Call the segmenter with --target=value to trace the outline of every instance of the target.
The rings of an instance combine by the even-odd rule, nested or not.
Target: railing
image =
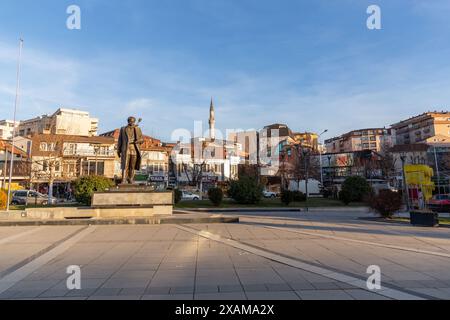
[[[22,177],[29,176],[31,171],[31,168],[30,163],[22,161],[17,161],[17,160],[13,163],[13,167],[12,176],[15,177]],[[10,162],[7,162],[6,167],[5,169],[5,167],[4,163],[0,163],[0,178],[4,177],[5,175],[6,174],[6,176],[9,176],[10,170]]]
[[[81,156],[100,157],[114,157],[115,155],[115,151],[113,150],[95,152],[95,150],[85,150],[81,149],[83,150],[78,150],[74,151],[70,150],[65,150],[63,153],[64,156]]]

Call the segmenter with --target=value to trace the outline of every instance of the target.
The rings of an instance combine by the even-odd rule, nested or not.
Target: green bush
[[[113,187],[114,185],[113,181],[105,177],[101,176],[84,176],[77,179],[74,183],[74,195],[76,200],[80,203],[86,205],[91,205],[92,196],[94,192],[101,192]]]
[[[7,205],[7,191],[6,191],[2,189],[0,189],[0,210],[6,209]]]
[[[262,197],[263,190],[263,186],[259,184],[255,178],[249,176],[245,176],[237,180],[231,182],[228,192],[229,196],[239,204],[254,204],[259,203]]]
[[[393,214],[401,209],[403,203],[402,199],[402,195],[400,193],[389,190],[380,190],[378,195],[371,197],[369,203],[370,207],[373,209],[383,217],[386,218],[392,218]]]
[[[294,201],[297,202],[305,202],[306,200],[306,194],[300,191],[294,191],[293,193]]]
[[[371,190],[369,185],[365,178],[357,176],[349,177],[343,182],[342,189],[339,195],[340,200],[347,204],[351,202],[358,202],[363,201],[366,196],[369,195]]]
[[[208,190],[208,197],[211,202],[216,206],[220,206],[221,202],[222,204],[223,196],[223,192],[221,188],[212,188]]]
[[[182,192],[177,188],[173,190],[174,198],[174,203],[176,204],[180,202],[182,198]]]
[[[351,193],[346,190],[341,190],[339,193],[339,200],[343,202],[345,205],[349,205],[351,201]]]
[[[281,196],[280,198],[282,203],[286,205],[287,206],[289,206],[290,203],[294,201],[295,195],[294,197],[294,192],[288,190],[284,190],[281,192]]]

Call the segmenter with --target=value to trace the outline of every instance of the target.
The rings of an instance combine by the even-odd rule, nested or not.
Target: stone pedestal
[[[173,211],[173,192],[161,192],[153,191],[152,188],[146,186],[122,185],[116,188],[103,192],[97,192],[93,194],[91,208],[95,210],[97,217],[142,217],[158,215],[171,215]]]

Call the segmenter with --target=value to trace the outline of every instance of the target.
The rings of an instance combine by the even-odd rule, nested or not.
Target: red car
[[[430,209],[437,212],[450,212],[450,195],[435,195],[428,203]]]

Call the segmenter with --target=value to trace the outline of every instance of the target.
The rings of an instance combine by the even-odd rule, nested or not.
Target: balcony
[[[76,150],[64,150],[63,154],[64,156],[73,157],[115,157],[115,153],[117,153],[113,150],[103,150],[96,152],[95,150],[91,149],[78,149]]]
[[[28,177],[30,174],[30,167],[31,169],[30,163],[23,161],[14,161],[13,166],[12,177]],[[4,176],[8,177],[10,172],[10,164],[8,161],[6,168],[4,168],[4,162],[0,163],[0,177],[4,177]]]

